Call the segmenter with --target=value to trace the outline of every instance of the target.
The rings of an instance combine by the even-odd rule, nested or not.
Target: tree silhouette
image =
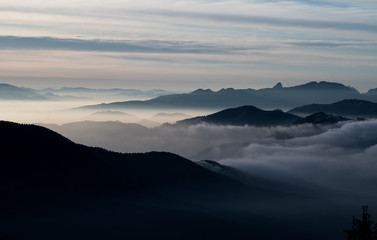
[[[361,219],[355,218],[353,215],[352,228],[353,229],[345,230],[345,232],[348,240],[377,240],[377,222],[376,225],[372,219],[371,220],[371,216],[368,212],[368,206],[363,206],[362,209],[362,214]]]

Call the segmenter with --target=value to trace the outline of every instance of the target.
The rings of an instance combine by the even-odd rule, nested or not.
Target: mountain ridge
[[[110,89],[97,89],[81,87],[63,87],[59,89],[53,88],[36,89],[21,87],[5,83],[0,83],[0,99],[7,100],[41,100],[45,101],[66,100],[82,100],[88,98],[84,96],[76,96],[73,94],[87,93],[92,94],[114,94],[114,96],[136,96],[153,97],[157,97],[163,95],[173,94],[174,92],[161,89],[154,89],[142,91],[143,90],[131,89],[114,88]],[[74,95],[65,95],[67,94],[72,94]]]
[[[312,114],[316,112],[323,112],[329,114],[333,114],[342,115],[348,117],[377,117],[377,103],[372,102],[364,100],[354,99],[347,99],[329,104],[313,104],[305,105],[291,109],[289,112],[293,114]]]
[[[47,98],[46,97],[42,95],[35,92],[34,90],[25,88],[17,87],[9,84],[1,83],[0,84],[0,99],[7,100],[44,100]]]
[[[204,123],[220,125],[229,125],[242,126],[246,125],[255,126],[266,126],[287,125],[301,118],[292,114],[282,112],[281,110],[266,111],[253,106],[248,105],[235,108],[229,108],[206,116],[200,117],[196,117],[179,121],[175,124],[179,126],[182,125],[195,125],[200,123]]]
[[[295,231],[293,226],[286,227],[282,222],[246,212],[237,209],[252,207],[251,203],[266,202],[276,199],[298,199],[292,195],[268,190],[258,187],[251,187],[202,167],[192,161],[171,153],[161,152],[154,152],[134,154],[123,154],[76,144],[68,139],[50,130],[39,126],[0,121],[2,152],[3,156],[0,162],[0,188],[2,195],[0,202],[0,234],[14,236],[18,239],[81,239],[85,236],[94,239],[112,238],[117,239],[151,239],[152,236],[164,239],[192,239],[196,236],[210,237],[215,235],[217,239],[228,239],[232,236],[241,239],[251,236],[255,239],[275,239],[274,234],[266,234],[257,229],[269,224],[276,224],[279,234],[290,236]]]
[[[280,108],[291,108],[296,107],[298,102],[303,104],[320,103],[326,103],[338,101],[345,99],[352,98],[363,99],[373,101],[377,101],[377,95],[367,94],[362,94],[354,88],[346,86],[340,83],[322,81],[320,82],[312,82],[290,87],[284,87],[281,83],[276,85],[272,88],[265,88],[257,90],[253,89],[242,89],[224,88],[214,92],[210,89],[198,89],[190,93],[175,94],[160,96],[149,100],[141,101],[134,101],[116,102],[104,104],[83,106],[75,109],[111,109],[134,108],[167,108],[218,109],[231,108],[246,105],[252,105],[261,108],[273,109]]]

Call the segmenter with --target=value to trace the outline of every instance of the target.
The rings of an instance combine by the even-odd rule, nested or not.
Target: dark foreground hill
[[[268,111],[262,110],[253,106],[241,106],[241,107],[226,109],[216,113],[201,117],[197,117],[183,120],[177,122],[177,125],[193,125],[201,123],[204,123],[220,125],[230,125],[241,126],[245,125],[256,126],[270,126],[285,125],[290,124],[300,119],[301,118],[292,114],[286,113],[280,110]]]
[[[140,154],[123,154],[76,144],[52,131],[42,127],[5,122],[0,122],[1,137],[0,180],[0,235],[1,239],[143,239],[291,239],[343,239],[344,235],[342,230],[346,228],[350,214],[342,202],[334,201],[334,204],[321,200],[324,196],[307,196],[296,189],[294,195],[274,184],[274,190],[263,181],[253,178],[248,178],[248,183],[244,184],[171,153],[155,152]]]
[[[349,117],[370,117],[374,118],[377,117],[377,103],[367,101],[363,100],[353,99],[347,99],[341,101],[330,104],[314,104],[306,105],[299,107],[293,109],[289,111],[289,113],[296,114],[312,114],[318,112],[323,112],[328,114],[332,114],[341,115]]]
[[[9,122],[0,122],[1,136],[0,188],[2,195],[0,202],[0,235],[10,239],[199,239],[275,239],[276,233],[266,231],[270,226],[274,226],[280,236],[293,236],[302,231],[291,224],[287,224],[266,214],[262,217],[255,206],[278,200],[282,203],[303,198],[276,191],[272,191],[257,187],[251,187],[206,169],[186,159],[170,153],[122,154],[76,144],[65,138],[45,128],[31,125],[22,125]]]

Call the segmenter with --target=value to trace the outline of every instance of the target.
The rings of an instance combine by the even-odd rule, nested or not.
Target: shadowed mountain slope
[[[250,187],[206,169],[186,159],[170,153],[154,152],[142,154],[122,154],[76,144],[65,138],[43,127],[0,121],[2,156],[0,163],[0,189],[2,196],[0,203],[0,233],[19,239],[148,239],[152,238],[173,239],[206,239],[214,237],[218,239],[228,239],[232,238],[275,239],[275,233],[266,233],[263,229],[272,224],[279,230],[279,234],[288,236],[297,231],[293,225],[289,227],[282,223],[257,214],[251,214],[248,209],[257,204],[266,203],[275,199],[298,199],[290,195],[255,187]]]
[[[289,113],[296,114],[312,114],[318,112],[323,112],[329,114],[334,114],[346,116],[351,117],[377,117],[377,103],[375,103],[363,100],[353,99],[348,99],[330,104],[312,104],[299,107],[293,109],[289,111]]]
[[[292,114],[286,113],[279,110],[269,111],[265,111],[255,107],[251,106],[242,106],[240,107],[227,109],[207,116],[191,118],[186,120],[178,121],[176,125],[193,125],[201,123],[204,123],[220,125],[239,125],[268,126],[285,125],[289,124],[301,118]]]
[[[207,186],[209,191],[223,189],[238,189],[244,191],[249,191],[243,185],[218,175],[201,167],[194,163],[175,154],[160,152],[153,152],[141,154],[124,154],[112,152],[103,149],[88,147],[76,144],[52,131],[42,127],[31,125],[21,125],[9,122],[0,122],[0,128],[2,132],[2,153],[4,157],[1,162],[1,183],[11,182],[31,186],[54,186],[51,190],[56,190],[57,183],[64,187],[72,187],[82,191],[81,187],[94,191],[106,189],[110,190],[112,185],[116,191],[125,191],[129,188],[147,189],[151,186],[163,188],[173,186],[181,186],[180,182],[185,182],[186,186],[201,188]]]

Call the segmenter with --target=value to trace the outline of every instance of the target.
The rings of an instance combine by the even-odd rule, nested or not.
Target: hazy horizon
[[[245,85],[244,87],[240,86],[239,87],[230,85],[223,87],[204,87],[203,84],[192,85],[187,88],[178,88],[175,86],[164,88],[156,86],[157,87],[143,87],[139,88],[135,87],[129,87],[133,85],[125,85],[121,84],[115,85],[98,85],[89,83],[89,82],[84,85],[77,84],[73,82],[69,81],[66,83],[61,83],[61,85],[56,85],[43,83],[33,82],[23,85],[22,82],[18,84],[18,81],[10,80],[0,81],[0,84],[7,84],[22,88],[28,88],[39,91],[48,92],[44,90],[48,89],[61,90],[65,88],[84,88],[96,90],[109,90],[113,89],[132,90],[146,91],[157,90],[164,90],[168,91],[172,94],[189,93],[199,89],[209,89],[216,92],[223,89],[227,89],[231,88],[236,89],[248,89],[259,90],[268,88],[272,88],[276,85],[280,83],[282,84],[282,87],[287,88],[307,84],[311,82],[327,82],[341,84],[347,87],[350,87],[355,89],[361,93],[366,93],[368,90],[377,89],[377,82],[370,84],[370,88],[359,88],[352,83],[348,84],[344,82],[340,81],[330,81],[318,79],[319,80],[304,81],[294,82],[290,84],[287,84],[283,81],[278,81],[263,85],[255,84]],[[125,96],[125,101],[130,100],[145,100],[150,99],[157,96],[145,97],[135,96],[129,95],[131,96]]]

